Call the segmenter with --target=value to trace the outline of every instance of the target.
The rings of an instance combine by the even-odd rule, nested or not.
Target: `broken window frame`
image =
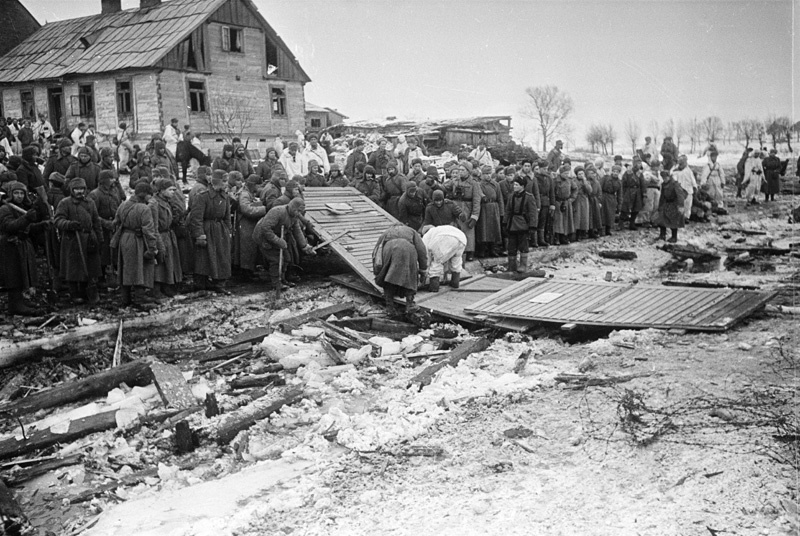
[[[270,106],[271,116],[277,118],[287,118],[286,95],[286,86],[282,86],[270,85],[270,99],[271,103]]]
[[[207,88],[205,80],[189,79],[187,81],[188,102],[190,114],[206,114],[208,110]]]
[[[244,30],[245,29],[231,26],[222,26],[221,28],[222,50],[230,53],[243,54],[245,53],[244,40]]]

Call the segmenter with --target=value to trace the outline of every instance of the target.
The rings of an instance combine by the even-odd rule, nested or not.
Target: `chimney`
[[[140,9],[147,9],[158,6],[161,4],[161,0],[140,0]]]
[[[108,14],[119,12],[121,11],[121,0],[101,0],[101,14],[105,15]]]

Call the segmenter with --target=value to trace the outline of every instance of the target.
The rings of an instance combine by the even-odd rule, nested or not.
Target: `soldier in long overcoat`
[[[95,282],[101,274],[100,253],[100,244],[102,229],[95,204],[86,198],[87,192],[86,181],[82,178],[74,178],[69,183],[69,197],[64,198],[56,208],[54,218],[55,227],[61,232],[60,261],[60,276],[69,286],[72,301],[77,304],[84,303],[87,298],[86,289],[89,283]],[[86,266],[81,259],[81,250]]]
[[[571,179],[569,175],[571,167],[567,164],[563,164],[560,168],[558,177],[554,180],[554,189],[555,209],[553,217],[553,231],[559,243],[563,245],[569,244],[569,236],[575,232],[573,213],[573,202],[577,196],[577,186]]]
[[[467,245],[465,249],[466,261],[473,261],[476,244],[475,237],[475,227],[480,216],[481,208],[482,190],[479,184],[471,177],[472,165],[465,162],[453,168],[451,179],[445,186],[447,196],[459,207],[464,218],[459,218],[457,225],[467,237]]]
[[[538,246],[547,248],[550,244],[553,218],[556,210],[554,180],[551,176],[546,161],[539,160],[533,164],[534,177],[539,194],[539,210],[538,215],[537,238]],[[533,190],[527,190],[531,193],[536,194]]]
[[[451,225],[455,227],[459,227],[459,220],[466,221],[466,216],[462,212],[460,207],[451,200],[446,198],[443,190],[434,190],[432,196],[431,202],[426,206],[422,226],[433,225],[431,226]]]
[[[194,254],[195,261],[194,272],[196,276],[195,283],[199,288],[205,288],[222,293],[221,283],[231,277],[231,219],[230,204],[226,190],[226,174],[221,170],[214,170],[208,189],[199,193],[191,207],[189,217],[189,226],[190,234],[195,243]]]
[[[478,251],[484,255],[498,255],[502,242],[501,222],[505,212],[505,204],[503,194],[499,184],[493,179],[491,166],[486,165],[481,167],[480,181],[479,183],[482,194],[480,216],[476,225],[476,240]]]
[[[621,166],[617,165],[613,165],[610,173],[604,176],[601,180],[602,199],[601,220],[607,236],[611,235],[612,228],[615,228],[615,220],[622,202],[622,186],[619,174],[621,171]]]
[[[116,260],[112,256],[110,245],[111,238],[114,233],[114,219],[118,208],[123,201],[113,183],[115,179],[115,173],[109,170],[105,170],[100,173],[98,186],[87,195],[87,199],[91,200],[95,204],[103,231],[100,244],[101,282],[108,268],[114,265]]]
[[[660,227],[660,234],[658,238],[662,240],[666,239],[666,229],[671,228],[671,237],[668,241],[672,243],[677,243],[678,229],[684,226],[684,205],[687,193],[676,180],[670,172],[665,170],[660,173],[663,180],[661,194],[655,224]]]
[[[259,255],[258,247],[253,238],[253,232],[258,221],[267,214],[267,210],[256,194],[259,177],[254,174],[247,178],[244,188],[238,194],[238,209],[237,228],[234,235],[233,256],[233,265],[238,266],[245,278],[250,278],[255,270]]]
[[[602,217],[602,191],[600,181],[597,170],[593,164],[589,163],[585,166],[586,177],[586,181],[591,190],[588,194],[589,208],[589,237],[596,238],[600,236],[600,232],[603,228]]]
[[[398,204],[400,199],[405,192],[405,187],[408,182],[406,176],[398,172],[398,166],[396,161],[389,161],[386,167],[387,171],[387,175],[382,178],[381,185],[381,202],[385,210],[395,218],[399,220],[399,211]]]
[[[573,179],[577,188],[576,196],[573,202],[573,216],[575,224],[575,237],[579,240],[587,237],[590,229],[590,208],[589,197],[592,191],[591,185],[588,183],[584,167],[579,166],[574,169],[575,175],[575,179]]]
[[[394,300],[396,296],[404,296],[406,300],[406,313],[411,312],[414,307],[414,300],[418,286],[420,274],[426,271],[428,266],[427,249],[417,231],[401,224],[396,224],[385,231],[379,238],[373,251],[373,267],[376,283],[383,288],[387,306],[392,312],[394,308]]]
[[[530,235],[537,236],[530,232],[536,229],[538,213],[537,201],[533,194],[525,191],[526,181],[523,177],[515,177],[513,181],[513,191],[507,202],[505,210],[505,225],[508,238],[508,271],[527,272],[529,249],[529,239]],[[517,258],[518,252],[520,257],[518,263]]]
[[[69,185],[71,179],[78,178],[82,178],[86,184],[87,191],[90,192],[96,188],[98,184],[100,169],[99,165],[92,160],[92,151],[87,147],[83,147],[78,150],[77,157],[77,161],[73,162],[65,175]]]
[[[183,280],[183,274],[178,239],[174,229],[176,218],[180,216],[173,211],[177,189],[173,180],[166,178],[161,178],[153,182],[154,195],[149,201],[149,207],[152,213],[153,221],[157,235],[157,263],[155,267],[153,293],[154,297],[158,299],[165,295],[170,297],[175,295],[175,286]]]
[[[110,245],[118,251],[118,279],[121,289],[121,301],[123,306],[131,305],[135,293],[137,302],[144,301],[143,294],[146,289],[153,288],[156,258],[160,257],[158,247],[158,235],[153,218],[153,213],[148,203],[152,195],[152,186],[144,182],[136,184],[133,196],[120,206],[115,217],[116,234]]]
[[[647,188],[647,184],[644,178],[642,167],[640,163],[634,162],[633,166],[622,176],[622,203],[620,209],[620,227],[624,221],[629,221],[629,230],[636,230],[637,228],[635,221],[638,214],[643,208]]]
[[[27,196],[27,187],[19,181],[11,181],[3,185],[3,189],[9,197],[4,204],[0,206],[0,259],[0,288],[8,290],[8,315],[33,315],[38,312],[24,302],[23,292],[37,283],[36,259],[34,246],[29,237],[29,233],[39,218],[37,211],[31,205]]]

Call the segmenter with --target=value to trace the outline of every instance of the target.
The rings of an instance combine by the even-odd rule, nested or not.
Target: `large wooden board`
[[[372,252],[377,241],[383,232],[393,225],[399,223],[394,217],[354,188],[310,187],[303,190],[306,204],[306,217],[312,221],[316,231],[323,240],[328,240],[345,230],[351,233],[334,241],[330,246],[368,285],[380,292],[379,287],[375,284],[372,263]],[[340,206],[345,205],[352,207],[352,211],[342,214],[336,214],[328,210],[328,205]]]
[[[675,328],[708,331],[723,331],[764,305],[776,293],[729,289],[712,289],[689,287],[668,287],[652,285],[631,285],[603,282],[588,282],[553,279],[547,280],[529,278],[465,307],[465,312],[504,318],[514,318],[520,320],[632,328]]]

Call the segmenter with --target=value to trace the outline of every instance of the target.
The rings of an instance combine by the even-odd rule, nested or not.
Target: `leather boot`
[[[469,262],[473,261],[474,259],[474,252],[466,252],[466,261]]]
[[[539,247],[538,238],[538,234],[536,230],[535,229],[530,231],[529,236],[529,246],[532,248],[537,248]]]
[[[406,290],[406,294],[405,295],[406,299],[405,312],[407,314],[413,312],[416,308],[414,301],[415,296],[415,292],[410,290]]]
[[[429,283],[429,291],[434,293],[439,292],[440,282],[440,278],[438,277],[431,277]]]
[[[519,265],[516,270],[519,273],[524,273],[528,271],[528,253],[521,253],[520,256],[520,260]]]
[[[85,299],[82,292],[80,283],[76,282],[69,282],[69,292],[72,303],[77,305],[84,304],[86,300]]]
[[[162,292],[162,286],[160,283],[156,282],[153,287],[152,292],[152,297],[156,300],[161,300],[164,298],[164,294]]]
[[[667,240],[670,243],[676,243],[678,240],[678,230],[678,228],[671,229],[671,238]]]
[[[609,226],[605,226],[605,236],[611,236],[611,227]]]
[[[8,311],[9,315],[35,316],[38,312],[36,310],[26,305],[24,299],[23,292],[20,290],[10,290],[8,294]]]
[[[170,297],[174,297],[176,294],[175,285],[162,284],[162,291],[165,296]]]
[[[396,305],[394,300],[396,295],[395,290],[391,285],[387,284],[384,288],[384,294],[386,305],[390,315],[396,314]]]
[[[538,245],[541,247],[549,247],[550,245],[545,239],[544,233],[545,233],[544,229],[538,229],[537,234],[538,241]]]
[[[130,306],[132,302],[132,295],[131,286],[123,285],[125,286],[121,286],[121,305],[124,307]]]
[[[636,219],[638,215],[638,212],[631,212],[630,220],[629,225],[629,230],[636,230],[639,228],[636,224]]]
[[[453,272],[451,276],[450,286],[455,289],[458,289],[460,284],[460,272]]]
[[[657,240],[666,240],[666,227],[661,226],[660,228],[660,232],[658,237]]]
[[[517,259],[516,255],[512,256],[508,255],[508,261],[507,272],[515,272],[517,269]]]

